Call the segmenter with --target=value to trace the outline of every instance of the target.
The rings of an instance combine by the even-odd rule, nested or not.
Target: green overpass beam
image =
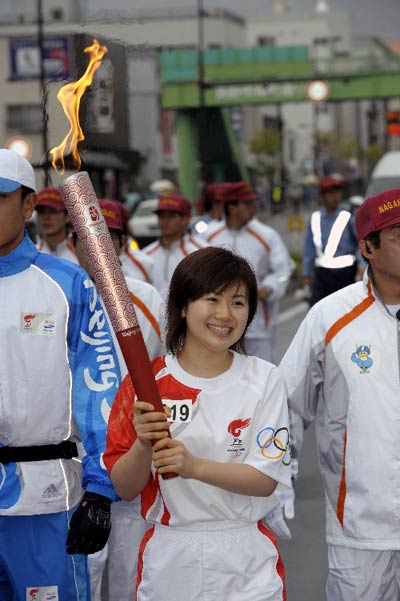
[[[231,85],[218,85],[205,91],[205,104],[209,107],[240,105],[273,104],[289,102],[309,102],[305,91],[306,81],[288,81],[286,82],[272,82],[266,85],[258,83],[251,84],[247,83]],[[360,77],[347,76],[342,79],[330,79],[324,76],[318,78],[328,80],[330,91],[328,102],[400,97],[400,71]],[[177,109],[185,107],[195,108],[199,106],[199,92],[198,85],[194,83],[184,84],[167,84],[162,87],[161,100],[164,109]]]

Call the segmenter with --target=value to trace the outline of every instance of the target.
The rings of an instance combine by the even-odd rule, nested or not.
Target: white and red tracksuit
[[[344,599],[383,600],[400,598],[400,582],[394,594],[381,592],[392,585],[384,582],[391,576],[377,573],[374,568],[386,552],[400,551],[400,440],[399,436],[400,412],[400,321],[390,313],[375,292],[366,272],[363,280],[338,291],[317,303],[308,313],[281,362],[280,368],[286,383],[290,412],[293,456],[298,458],[302,444],[304,430],[315,420],[317,448],[326,497],[326,536],[330,551],[330,572],[327,591],[329,600]],[[371,561],[361,556],[374,558],[366,574],[361,571],[359,561]],[[352,597],[344,592],[351,581]],[[383,587],[378,593],[377,585]]]
[[[211,600],[252,601],[281,600],[285,598],[282,566],[273,536],[260,521],[275,503],[268,497],[255,497],[233,493],[197,480],[178,477],[167,480],[158,477],[153,468],[150,479],[141,496],[141,514],[153,525],[144,536],[141,547],[138,572],[137,601],[199,601],[206,598]],[[171,414],[175,421],[171,425],[171,436],[182,441],[190,453],[210,460],[229,463],[246,463],[285,486],[290,486],[290,454],[288,450],[288,418],[284,386],[276,367],[256,357],[248,357],[234,353],[233,363],[228,371],[214,378],[193,377],[181,368],[176,358],[169,355],[153,361],[153,369],[163,403],[171,405]],[[108,444],[104,459],[108,469],[130,449],[136,438],[133,422],[133,408],[134,390],[128,377],[123,382],[109,419]]]
[[[161,241],[156,241],[145,247],[142,251],[154,260],[155,264],[154,275],[154,284],[164,300],[166,298],[171,278],[176,267],[181,260],[193,252],[208,245],[198,238],[186,233],[180,240],[167,247],[163,246]]]

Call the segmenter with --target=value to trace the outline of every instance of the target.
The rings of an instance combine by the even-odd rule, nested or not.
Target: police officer
[[[357,236],[354,227],[354,217],[350,212],[341,208],[340,203],[342,199],[342,182],[336,177],[329,176],[322,179],[319,184],[322,206],[312,213],[308,226],[305,241],[303,257],[303,288],[308,286],[312,287],[310,304],[313,305],[321,299],[335,291],[355,282],[357,271],[357,260],[356,256],[358,245]]]

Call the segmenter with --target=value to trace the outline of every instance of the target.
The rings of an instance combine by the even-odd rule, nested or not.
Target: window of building
[[[52,20],[59,21],[63,20],[64,16],[64,12],[62,8],[55,8],[50,11],[50,15]]]
[[[8,105],[6,108],[6,124],[9,131],[17,131],[20,133],[33,133],[40,132],[42,128],[42,109],[40,104],[20,104],[16,105]]]
[[[257,45],[260,46],[275,46],[275,38],[271,36],[259,36],[257,39]]]

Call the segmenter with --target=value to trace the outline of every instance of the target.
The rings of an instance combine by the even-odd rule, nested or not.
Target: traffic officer
[[[311,286],[311,295],[310,304],[313,305],[322,298],[354,282],[357,274],[357,257],[358,241],[354,226],[354,216],[347,210],[341,208],[340,203],[342,199],[342,181],[335,177],[329,176],[322,179],[319,184],[322,206],[312,213],[307,229],[304,247],[303,260],[303,288]]]

